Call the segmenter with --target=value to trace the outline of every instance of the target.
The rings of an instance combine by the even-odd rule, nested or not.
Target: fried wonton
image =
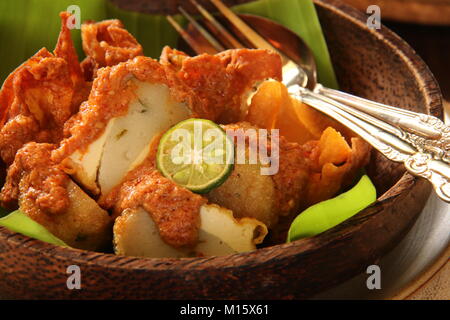
[[[121,62],[124,62],[135,57],[143,55],[143,48],[137,41],[124,27],[121,21],[114,19],[97,22],[88,21],[82,24],[82,39],[83,49],[87,57],[82,63],[82,65],[85,77],[88,81],[92,81],[96,76],[98,69],[103,67],[116,65]]]
[[[357,172],[368,163],[370,155],[370,146],[347,128],[329,117],[296,99],[290,96],[286,87],[280,82],[271,80],[261,84],[252,99],[245,119],[251,123],[266,129],[279,129],[281,135],[285,137],[288,141],[298,143],[301,147],[305,157],[309,159],[310,167],[309,181],[304,204],[309,205],[328,199],[336,194],[344,187],[355,178]]]
[[[68,13],[61,13],[62,28],[54,54],[44,48],[16,69],[6,80],[0,92],[0,156],[7,165],[11,164],[17,151],[26,143],[30,141],[57,143],[62,139],[64,123],[76,112],[81,101],[85,99],[88,91],[88,87],[82,78],[81,71],[66,22],[69,17]]]
[[[247,99],[257,84],[267,79],[281,79],[281,59],[278,54],[264,50],[237,49],[225,51],[216,55],[203,54],[195,57],[189,57],[184,53],[165,46],[162,53],[160,60],[165,69],[171,87],[176,87],[182,101],[186,101],[190,105],[192,110],[197,117],[209,119],[221,123],[231,123],[243,120],[247,110]]]
[[[351,145],[349,145],[342,135],[332,127],[328,127],[322,134],[320,140],[310,143],[311,148],[310,158],[313,164],[311,172],[307,196],[307,204],[311,205],[330,198],[336,195],[342,188],[350,185],[355,178],[359,170],[368,164],[370,157],[370,148],[369,144],[358,137],[351,138]]]
[[[323,131],[328,127],[332,127],[336,129],[344,135],[348,139],[355,136],[351,131],[333,119],[296,99],[290,96],[285,85],[277,81],[270,80],[262,83],[252,98],[246,117],[246,121],[266,129],[271,129],[276,128],[280,130],[280,134],[292,142],[303,144],[309,141],[320,139]]]

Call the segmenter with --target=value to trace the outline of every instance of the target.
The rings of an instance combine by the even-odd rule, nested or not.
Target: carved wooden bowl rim
[[[370,215],[370,211],[374,212],[392,199],[398,196],[408,189],[409,181],[418,179],[405,172],[397,183],[379,197],[375,205],[361,212],[352,218],[336,227],[315,237],[259,249],[255,251],[225,256],[202,258],[184,258],[180,259],[166,258],[148,258],[119,256],[108,253],[101,253],[57,246],[16,233],[0,226],[0,241],[7,241],[15,248],[22,247],[39,254],[65,260],[69,259],[72,263],[82,263],[93,264],[107,268],[134,270],[138,269],[150,271],[166,270],[191,271],[212,268],[216,269],[225,268],[229,270],[245,266],[249,267],[263,264],[274,259],[283,260],[298,254],[307,254],[317,249],[318,242],[322,246],[347,237],[354,231],[360,228],[367,221],[361,218],[356,225],[351,223],[363,215]],[[359,28],[364,28],[369,33],[393,49],[411,70],[419,84],[421,92],[427,104],[428,111],[433,115],[442,118],[443,106],[442,97],[435,79],[425,63],[405,41],[384,26],[379,30],[369,29],[366,25],[366,16],[355,9],[337,0],[314,0],[315,4],[331,11],[335,14],[354,23]]]

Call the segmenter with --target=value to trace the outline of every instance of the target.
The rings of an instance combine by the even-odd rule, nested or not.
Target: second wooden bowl
[[[46,298],[119,299],[213,299],[217,298],[252,299],[306,298],[342,282],[363,271],[393,247],[407,232],[424,206],[430,191],[429,184],[406,173],[402,166],[389,161],[374,151],[368,171],[380,193],[377,203],[346,222],[318,236],[312,238],[262,249],[251,252],[223,257],[180,259],[149,259],[118,256],[58,247],[0,228],[0,298]],[[442,99],[437,83],[425,64],[404,41],[384,27],[380,31],[367,29],[364,15],[338,1],[315,0],[317,8],[340,84],[342,89],[375,100],[413,110],[430,113],[442,117]],[[68,275],[66,271],[69,265],[78,265],[81,270],[81,290],[69,290],[66,285]]]

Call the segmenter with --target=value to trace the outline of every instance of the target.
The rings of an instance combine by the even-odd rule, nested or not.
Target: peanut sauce
[[[144,162],[132,171],[128,173],[122,184],[117,187],[106,196],[100,200],[100,204],[105,208],[109,209],[113,208],[115,216],[119,215],[122,211],[129,208],[134,209],[140,207],[144,208],[151,216],[158,228],[162,239],[167,243],[175,247],[193,246],[197,243],[198,237],[198,231],[200,224],[200,207],[208,201],[204,198],[178,185],[174,182],[166,178],[159,172],[155,166],[156,149],[160,139],[155,139],[148,156]]]
[[[9,167],[6,182],[1,192],[0,197],[3,206],[10,208],[15,208],[19,200],[21,209],[31,217],[39,221],[39,216],[43,213],[50,215],[62,214],[68,207],[70,203],[66,188],[70,179],[61,169],[58,165],[51,161],[50,156],[55,146],[51,144],[30,142],[18,151],[13,164]]]

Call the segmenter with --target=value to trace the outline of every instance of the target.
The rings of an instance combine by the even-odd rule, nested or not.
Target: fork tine
[[[249,26],[241,19],[220,0],[208,0],[213,3],[226,19],[227,18],[231,24],[235,27],[251,42],[254,47],[262,49],[271,50],[278,53],[282,58],[285,62],[287,59],[284,54],[282,54],[279,50],[274,47],[266,40],[262,37]]]
[[[188,13],[180,6],[179,5],[178,9],[182,14],[185,18],[187,18],[194,28],[198,30],[205,39],[219,52],[224,51],[225,49],[215,38]]]
[[[246,47],[242,44],[223,27],[220,22],[218,22],[214,16],[209,13],[206,9],[195,0],[190,0],[190,1],[196,8],[200,13],[206,20],[210,24],[209,26],[213,28],[220,36],[222,36],[229,46],[231,48],[244,48]]]
[[[169,15],[165,17],[168,21],[192,49],[198,54],[204,53],[205,51],[202,45],[193,37],[181,27],[178,23],[172,16]]]

